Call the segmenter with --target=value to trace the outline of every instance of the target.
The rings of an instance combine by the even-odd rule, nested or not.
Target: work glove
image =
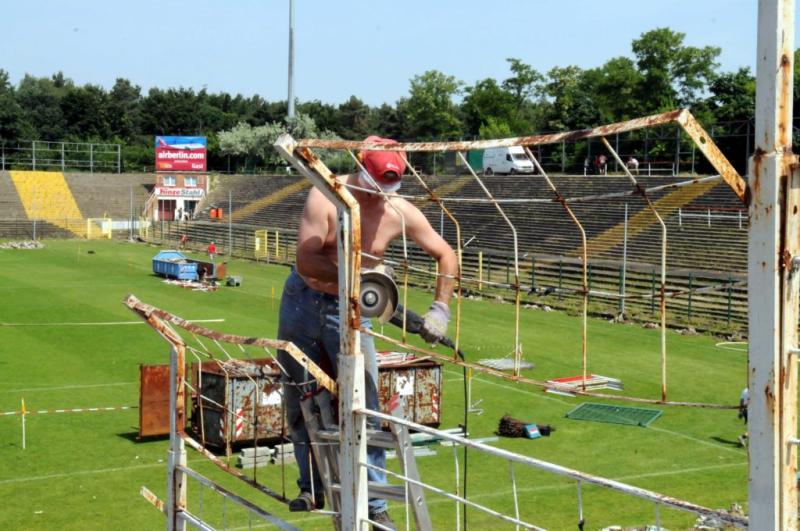
[[[419,334],[426,342],[433,345],[439,342],[446,336],[450,315],[449,307],[445,303],[438,301],[434,301],[428,311],[424,314],[423,319],[424,323]]]

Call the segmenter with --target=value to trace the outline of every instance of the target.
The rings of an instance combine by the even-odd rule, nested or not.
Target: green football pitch
[[[139,364],[168,363],[168,345],[121,303],[128,293],[187,319],[225,319],[206,326],[240,335],[274,337],[277,326],[277,307],[287,268],[237,260],[229,262],[229,273],[243,277],[242,286],[201,293],[166,284],[151,274],[151,259],[157,247],[113,241],[47,241],[41,250],[0,250],[0,413],[19,410],[23,397],[29,410],[137,406]],[[569,420],[564,415],[585,400],[543,393],[541,389],[476,374],[471,397],[483,411],[469,415],[470,436],[491,437],[502,414],[557,427],[551,437],[533,440],[505,438],[490,445],[715,508],[728,508],[734,502],[746,507],[747,455],[735,442],[743,427],[735,411],[653,406],[664,413],[648,427]],[[137,441],[138,409],[97,412],[33,414],[26,418],[26,449],[22,448],[21,416],[0,414],[0,529],[110,529],[163,529],[164,517],[138,494],[144,484],[163,499],[166,488],[166,438]],[[685,336],[668,332],[668,383],[670,400],[735,404],[746,381],[746,352],[716,348],[713,336]],[[589,322],[588,360],[590,372],[623,380],[626,395],[660,398],[660,340],[659,331],[593,320]],[[525,374],[539,380],[580,374],[581,320],[563,313],[522,310],[521,340],[526,358],[536,366]],[[548,529],[574,529],[579,521],[576,481],[516,464],[513,468],[521,518]],[[461,345],[469,360],[506,357],[513,347],[513,305],[485,300],[464,300]],[[652,503],[584,483],[582,493],[586,529],[654,524],[657,510]],[[468,460],[468,497],[505,514],[514,514],[511,471],[506,461],[470,450]],[[302,529],[331,529],[330,516],[295,513],[228,476],[188,448],[190,466]],[[219,528],[242,529],[271,527],[190,480],[189,508]],[[423,480],[451,492],[456,490],[454,448],[435,445],[436,455],[417,459]],[[444,366],[442,428],[454,427],[463,421],[463,381],[460,367]],[[258,470],[260,481],[294,496],[295,467],[270,466]],[[431,493],[427,501],[437,529],[453,529],[457,520],[455,503]],[[695,516],[661,507],[661,524],[673,530],[691,527]],[[471,529],[496,529],[513,527],[470,509],[467,518]],[[408,306],[419,311],[428,307],[431,293],[411,291]],[[391,504],[391,516],[402,525],[406,511],[402,504]]]

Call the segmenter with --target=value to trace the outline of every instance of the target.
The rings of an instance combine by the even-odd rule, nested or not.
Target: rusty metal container
[[[282,399],[279,369],[271,358],[251,360],[229,360],[224,365],[216,360],[192,365],[192,374],[194,386],[205,399],[201,401],[197,395],[193,396],[191,426],[197,437],[206,444],[220,447],[238,443],[250,443],[256,440],[269,443],[280,441],[282,431]],[[283,430],[286,435],[289,430]]]
[[[381,410],[386,412],[389,401],[394,394],[399,394],[404,401],[405,419],[431,427],[439,427],[441,420],[442,363],[429,359],[418,359],[409,353],[386,352],[378,352],[379,380],[379,395]],[[383,427],[388,428],[388,423]]]

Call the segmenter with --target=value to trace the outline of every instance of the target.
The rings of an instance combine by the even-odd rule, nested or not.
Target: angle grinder
[[[388,270],[385,266],[380,265],[376,268],[364,271],[361,276],[361,280],[359,301],[361,309],[361,316],[369,318],[377,318],[380,323],[385,323],[394,315],[398,306],[398,289]]]

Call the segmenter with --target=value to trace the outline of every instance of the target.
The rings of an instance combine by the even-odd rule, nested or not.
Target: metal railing
[[[98,172],[121,173],[121,144],[106,144],[63,142],[55,142],[36,140],[21,140],[14,142],[6,142],[0,143],[0,170],[58,170],[62,171],[75,170],[87,170],[91,173]]]

